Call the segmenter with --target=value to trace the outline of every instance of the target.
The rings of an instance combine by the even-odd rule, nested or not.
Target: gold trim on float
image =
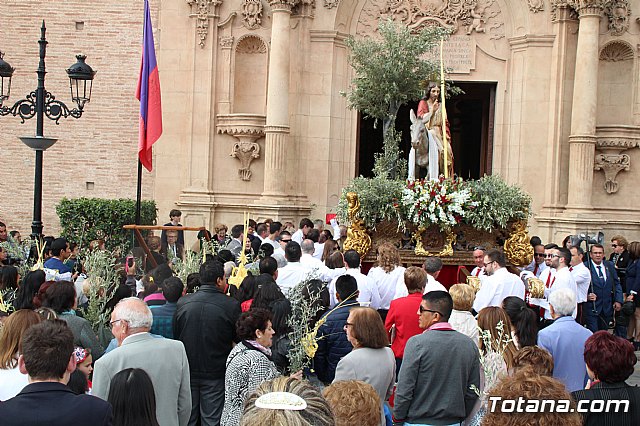
[[[413,238],[416,243],[415,250],[415,254],[421,256],[428,256],[447,257],[453,255],[453,246],[458,238],[451,228],[444,230],[446,234],[443,248],[438,252],[431,252],[424,249],[422,242],[422,236],[427,228],[421,227],[414,233]]]

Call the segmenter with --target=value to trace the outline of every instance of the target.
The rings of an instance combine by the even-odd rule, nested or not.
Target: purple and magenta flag
[[[143,47],[141,67],[137,90],[136,97],[140,102],[139,135],[138,150],[139,159],[143,166],[150,172],[152,169],[152,146],[158,139],[162,133],[162,117],[160,84],[154,44],[150,12],[148,0],[145,0],[145,15],[144,24]]]

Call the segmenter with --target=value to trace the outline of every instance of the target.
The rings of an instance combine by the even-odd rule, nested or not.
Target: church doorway
[[[460,87],[465,93],[447,99],[446,104],[452,140],[452,147],[454,155],[454,172],[465,179],[476,179],[486,174],[491,174],[491,164],[493,144],[493,131],[496,83],[457,82],[456,86]],[[381,121],[374,129],[374,120],[365,118],[359,113],[359,124],[357,137],[356,164],[357,174],[366,177],[373,177],[374,154],[382,151],[383,138]],[[417,101],[401,107],[398,114],[395,125],[397,130],[402,132],[402,138],[401,149],[406,159],[410,149],[410,109],[417,110]]]

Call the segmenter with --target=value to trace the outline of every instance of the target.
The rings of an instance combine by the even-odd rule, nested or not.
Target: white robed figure
[[[427,179],[436,180],[444,169],[444,149],[442,141],[442,115],[439,102],[440,88],[432,83],[428,89],[428,96],[419,102],[417,117],[413,110],[410,111],[411,127],[411,149],[409,155],[408,179],[413,181],[416,177],[416,165],[423,168],[427,168]],[[453,177],[453,155],[450,142],[450,135],[447,121],[447,139],[448,175]]]

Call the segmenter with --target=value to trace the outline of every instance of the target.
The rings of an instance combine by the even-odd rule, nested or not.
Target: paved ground
[[[638,363],[635,366],[635,370],[633,374],[627,381],[628,384],[633,385],[640,385],[640,351],[636,351],[635,353],[638,359]]]

